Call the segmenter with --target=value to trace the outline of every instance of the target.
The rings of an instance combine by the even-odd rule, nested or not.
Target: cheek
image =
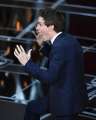
[[[48,34],[48,29],[46,28],[44,28],[43,31],[44,34]]]

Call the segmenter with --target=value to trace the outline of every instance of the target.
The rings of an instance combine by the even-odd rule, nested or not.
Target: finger
[[[18,54],[17,56],[16,52],[14,52],[15,57],[19,59]]]
[[[15,49],[16,50],[14,52],[18,55],[21,53],[17,50],[19,49]]]
[[[20,45],[20,48],[22,52],[25,52],[24,47],[23,49],[22,45]]]
[[[18,49],[15,49],[14,54],[17,58],[19,55],[18,51],[16,50]]]
[[[31,48],[28,52],[28,57],[32,56],[31,55],[31,52],[32,50]]]
[[[19,53],[22,52],[22,51],[19,45],[16,45],[16,47]]]
[[[23,60],[22,57],[18,56],[15,50],[14,53],[14,54],[21,64],[23,64]]]

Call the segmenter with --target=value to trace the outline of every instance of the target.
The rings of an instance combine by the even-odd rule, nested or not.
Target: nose
[[[38,23],[37,25],[36,23],[35,29],[37,30],[39,27]]]
[[[40,28],[39,25],[35,25],[37,26],[35,27],[37,34],[39,30],[40,32]]]

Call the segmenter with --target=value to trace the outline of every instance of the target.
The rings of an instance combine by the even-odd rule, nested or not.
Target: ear
[[[50,25],[50,29],[54,30],[54,25]]]

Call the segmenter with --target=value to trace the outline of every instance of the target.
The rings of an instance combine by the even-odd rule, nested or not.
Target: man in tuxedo
[[[50,40],[52,45],[50,52],[48,56],[48,64],[47,69],[42,69],[38,64],[34,63],[30,57],[30,50],[26,53],[23,47],[18,45],[17,46],[14,52],[14,54],[27,72],[33,75],[33,77],[37,78],[42,83],[46,85],[48,85],[48,91],[46,95],[40,99],[31,102],[27,104],[25,115],[25,120],[39,120],[42,113],[50,112],[52,115],[53,120],[76,120],[77,115],[81,112],[85,105],[87,100],[87,95],[85,83],[84,79],[83,60],[83,55],[82,50],[78,41],[71,36],[63,32],[62,32],[64,24],[64,19],[65,21],[63,14],[55,10],[49,9],[43,9],[45,10],[40,10],[37,20],[36,30],[37,34],[43,41]]]

